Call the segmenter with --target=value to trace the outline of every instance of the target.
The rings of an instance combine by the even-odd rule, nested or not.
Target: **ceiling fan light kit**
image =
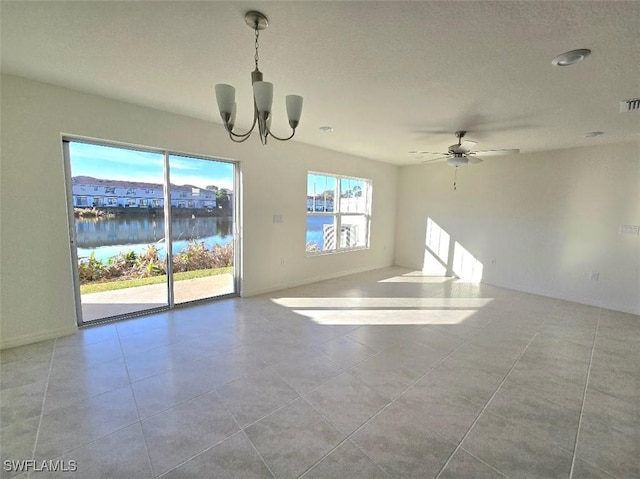
[[[216,98],[221,118],[231,140],[238,143],[246,141],[250,137],[257,124],[261,143],[266,146],[268,137],[281,141],[290,140],[295,134],[296,129],[299,124],[303,105],[303,97],[296,95],[286,95],[286,108],[289,124],[292,130],[291,135],[282,139],[272,133],[271,128],[273,92],[273,83],[263,81],[263,73],[258,69],[259,53],[259,32],[268,28],[268,19],[263,13],[256,11],[249,11],[245,16],[245,23],[255,31],[255,70],[250,74],[253,88],[254,115],[252,127],[245,133],[240,134],[234,131],[236,115],[235,88],[227,84],[219,84],[215,85]]]
[[[469,160],[470,159],[462,154],[453,154],[455,155],[451,157],[446,160],[447,164],[454,167],[464,166],[464,165],[468,164]]]

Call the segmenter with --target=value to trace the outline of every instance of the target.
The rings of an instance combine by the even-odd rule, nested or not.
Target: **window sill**
[[[346,248],[335,250],[322,251],[314,252],[306,252],[305,256],[308,257],[326,256],[331,255],[361,251],[369,250],[371,248],[367,246],[351,248]]]

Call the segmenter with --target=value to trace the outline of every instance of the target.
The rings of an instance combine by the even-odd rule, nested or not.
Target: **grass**
[[[86,294],[110,291],[149,285],[166,283],[167,279],[166,275],[156,276],[136,279],[122,280],[81,285],[80,290],[81,294]],[[225,274],[231,274],[234,268],[230,266],[231,267],[216,268],[174,273],[174,281],[179,281]]]

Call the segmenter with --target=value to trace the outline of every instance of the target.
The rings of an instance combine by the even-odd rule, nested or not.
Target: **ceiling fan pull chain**
[[[456,165],[454,172],[454,177],[453,190],[456,190],[457,188],[456,184],[457,180],[457,172],[458,168]]]

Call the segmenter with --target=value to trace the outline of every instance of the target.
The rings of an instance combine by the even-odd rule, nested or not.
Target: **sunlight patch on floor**
[[[352,310],[338,314],[327,314],[327,310],[293,309],[295,313],[305,317],[317,324],[324,325],[445,325],[454,325],[462,323],[476,313],[478,309],[454,310],[439,309],[435,310],[405,309],[400,308],[391,311],[369,310]]]
[[[315,297],[284,297],[271,300],[277,305],[288,308],[294,313],[322,325],[409,325],[444,324],[448,325],[459,324],[471,317],[478,311],[492,302],[494,298],[444,298],[440,297],[369,298]]]
[[[430,309],[444,309],[450,308],[461,309],[475,309],[483,307],[491,302],[494,298],[456,298],[428,297],[378,298],[358,297],[354,298],[346,297],[283,297],[270,300],[274,303],[284,307],[291,308],[329,309],[348,308],[357,311],[376,310],[382,308],[388,313],[392,310],[404,311],[409,308]]]
[[[441,284],[450,281],[454,281],[455,278],[443,276],[444,275],[431,276],[427,276],[420,272],[415,275],[408,275],[398,276],[377,281],[380,283],[408,283]]]

